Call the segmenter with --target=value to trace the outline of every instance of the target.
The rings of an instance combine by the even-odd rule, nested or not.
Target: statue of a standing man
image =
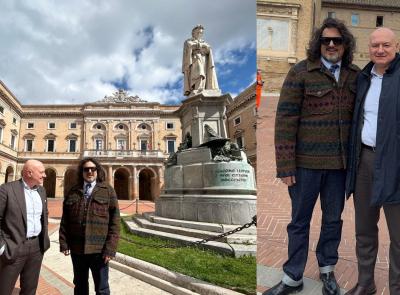
[[[184,42],[182,72],[184,73],[184,95],[188,96],[193,93],[196,94],[201,92],[206,89],[212,89],[214,90],[219,89],[211,48],[209,44],[202,39],[204,30],[203,25],[198,25],[192,29],[192,37]]]

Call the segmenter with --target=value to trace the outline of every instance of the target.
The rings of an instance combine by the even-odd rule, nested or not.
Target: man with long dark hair
[[[293,66],[289,72],[282,87],[276,115],[275,140],[277,175],[288,187],[292,208],[292,218],[287,228],[288,234],[288,259],[283,266],[284,275],[281,282],[262,294],[266,295],[289,294],[303,289],[303,275],[308,255],[310,223],[314,207],[319,195],[322,209],[322,222],[320,235],[316,250],[322,284],[322,294],[341,294],[334,275],[334,268],[338,259],[338,248],[341,237],[342,223],[341,216],[345,200],[345,185],[348,137],[350,129],[355,96],[356,78],[359,69],[352,64],[355,39],[343,23],[335,19],[327,18],[321,27],[315,31],[310,41],[306,59]]]
[[[110,294],[108,279],[108,263],[111,258],[115,256],[119,236],[120,220],[118,203],[115,191],[112,187],[104,182],[105,176],[103,169],[98,161],[92,158],[85,158],[80,163],[78,167],[78,184],[72,188],[64,198],[63,209],[63,213],[59,231],[60,235],[60,251],[67,255],[71,254],[74,274],[74,294],[85,295],[89,294],[88,276],[90,268],[94,281],[96,294]]]

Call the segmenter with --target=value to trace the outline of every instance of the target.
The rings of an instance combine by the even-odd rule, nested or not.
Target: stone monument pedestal
[[[221,95],[219,91],[211,90],[204,90],[203,92],[191,96],[183,101],[181,106],[178,111],[181,121],[183,138],[189,133],[192,138],[192,146],[196,147],[205,142],[204,133],[204,128],[205,124],[209,125],[220,137],[227,137],[225,112],[227,105],[233,101],[229,93]]]
[[[177,165],[167,167],[164,174],[165,180],[165,187],[163,192],[160,197],[156,202],[156,215],[161,217],[202,222],[229,224],[234,224],[238,225],[250,222],[252,217],[256,214],[256,188],[253,167],[247,163],[244,153],[242,151],[243,161],[218,162],[213,161],[210,148],[206,147],[199,147],[190,149],[184,150],[177,154]]]

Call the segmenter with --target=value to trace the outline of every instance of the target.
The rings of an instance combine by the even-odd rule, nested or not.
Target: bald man
[[[36,292],[43,255],[50,245],[48,234],[48,222],[46,193],[42,186],[45,176],[45,170],[43,164],[36,160],[28,160],[23,167],[21,179],[17,181],[6,183],[0,186],[0,295],[7,295],[12,293],[18,276],[20,275],[20,295],[34,295]]]
[[[354,194],[356,241],[356,251],[358,262],[358,284],[346,294],[358,295],[375,293],[374,271],[378,248],[378,221],[382,206],[385,215],[390,237],[389,266],[389,284],[390,294],[400,294],[400,139],[400,57],[398,53],[399,44],[393,31],[387,28],[379,28],[370,35],[369,44],[369,52],[371,61],[361,72],[357,81],[357,95],[350,139],[349,166],[346,184],[347,195]]]

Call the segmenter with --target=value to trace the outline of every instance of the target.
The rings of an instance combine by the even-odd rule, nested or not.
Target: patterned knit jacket
[[[59,231],[60,251],[70,250],[74,254],[90,254],[101,253],[107,256],[114,257],[115,255],[119,238],[120,224],[120,218],[118,202],[114,189],[106,183],[96,183],[88,202],[83,195],[83,188],[79,186],[73,187],[65,198],[63,205],[63,213]]]
[[[341,66],[339,83],[330,72],[320,61],[312,62],[308,60],[303,60],[291,68],[283,84],[277,109],[275,125],[275,145],[277,172],[277,178],[295,175],[296,167],[315,169],[346,169],[347,148],[355,97],[356,85],[356,77],[359,71],[356,65]]]

